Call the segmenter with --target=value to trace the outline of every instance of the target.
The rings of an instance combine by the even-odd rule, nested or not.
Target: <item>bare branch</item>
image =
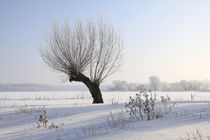
[[[121,64],[122,52],[122,41],[119,36],[117,36],[112,25],[102,19],[97,23],[93,22],[89,22],[84,25],[81,21],[77,21],[75,25],[71,25],[67,23],[63,25],[57,25],[53,26],[53,30],[49,33],[49,37],[46,44],[46,47],[41,49],[41,55],[44,61],[52,68],[63,73],[68,74],[69,78],[74,77],[73,79],[78,79],[77,76],[83,74],[89,74],[90,80],[93,82],[100,84],[102,81],[115,72],[116,72]]]

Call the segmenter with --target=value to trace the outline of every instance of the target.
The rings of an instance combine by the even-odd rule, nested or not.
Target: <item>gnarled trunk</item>
[[[70,77],[69,81],[72,82],[70,81],[75,81],[82,82],[87,86],[91,94],[93,99],[93,103],[103,103],[103,100],[101,92],[99,86],[99,84],[94,82],[91,82],[91,80],[83,74],[81,73],[76,73],[73,75],[77,75],[74,77]]]
[[[87,83],[85,84],[88,88],[91,94],[93,99],[93,103],[103,103],[102,95],[100,90],[99,85],[98,85],[94,83],[90,82],[91,83]]]

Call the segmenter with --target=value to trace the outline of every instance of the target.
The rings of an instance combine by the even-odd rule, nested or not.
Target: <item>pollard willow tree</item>
[[[76,81],[84,83],[88,88],[91,94],[93,99],[93,103],[103,103],[103,99],[99,85],[110,75],[117,71],[122,61],[122,41],[121,39],[114,29],[113,25],[106,21],[101,19],[96,22],[93,21],[91,22],[82,23],[82,21],[79,21],[72,25],[68,23],[61,25],[54,25],[52,29],[49,33],[45,47],[41,49],[41,56],[46,63],[53,69],[66,74],[70,82]]]

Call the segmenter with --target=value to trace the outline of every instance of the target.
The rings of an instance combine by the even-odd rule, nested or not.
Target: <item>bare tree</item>
[[[152,90],[156,91],[160,89],[161,83],[158,77],[154,76],[152,76],[149,78],[150,86],[151,90]]]
[[[75,81],[84,83],[88,88],[93,98],[93,103],[103,103],[103,98],[99,86],[107,77],[116,72],[121,64],[122,52],[122,41],[120,37],[116,33],[112,25],[108,22],[102,19],[97,22],[88,22],[85,24],[80,21],[76,22],[73,26],[68,23],[61,25],[54,25],[52,30],[49,34],[49,36],[47,40],[46,47],[41,49],[41,56],[46,63],[53,69],[61,72],[66,74],[69,78],[69,82]]]

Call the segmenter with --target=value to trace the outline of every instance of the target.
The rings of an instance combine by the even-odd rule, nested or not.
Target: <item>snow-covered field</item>
[[[171,140],[186,139],[188,134],[193,136],[198,129],[202,135],[203,139],[210,139],[210,93],[202,92],[157,92],[158,103],[160,100],[160,96],[164,96],[169,95],[173,103],[176,103],[171,112],[166,114],[163,118],[150,120],[129,121],[129,116],[125,109],[125,103],[129,101],[129,96],[135,96],[136,92],[103,92],[104,104],[91,104],[92,100],[90,94],[87,92],[0,92],[0,139],[9,140],[18,139],[16,140],[45,139],[53,140],[56,139],[72,139],[70,140],[79,139],[104,139],[111,140],[109,139],[118,140],[165,140],[163,139]],[[43,127],[37,128],[37,122],[40,115],[44,113],[44,109],[47,113],[47,128]]]

